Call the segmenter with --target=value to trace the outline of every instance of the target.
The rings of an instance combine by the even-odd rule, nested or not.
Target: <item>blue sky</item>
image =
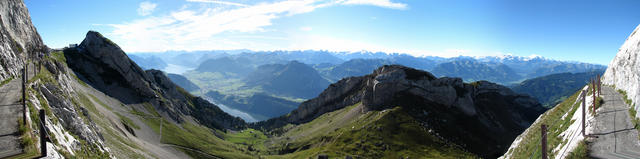
[[[236,49],[267,50],[294,50],[307,49],[339,51],[357,51],[362,50],[406,53],[418,56],[430,55],[450,57],[462,55],[473,56],[487,56],[507,54],[523,56],[537,55],[560,60],[569,60],[603,64],[608,64],[626,38],[640,22],[639,1],[607,1],[583,0],[579,1],[553,0],[507,0],[495,1],[423,0],[277,0],[266,1],[240,0],[235,1],[205,0],[99,0],[92,1],[68,0],[45,1],[39,0],[25,0],[33,22],[46,44],[53,48],[57,48],[81,41],[88,30],[97,30],[113,40],[127,52],[160,52],[168,50],[213,50]]]

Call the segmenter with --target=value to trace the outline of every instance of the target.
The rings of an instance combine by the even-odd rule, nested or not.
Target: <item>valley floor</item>
[[[598,138],[592,138],[592,142],[589,149],[590,151],[590,156],[597,158],[640,158],[640,141],[638,137],[638,131],[635,129],[628,111],[629,109],[622,96],[611,87],[604,86],[602,89],[602,96],[604,100],[604,103],[595,117],[595,121],[596,121],[593,133]]]

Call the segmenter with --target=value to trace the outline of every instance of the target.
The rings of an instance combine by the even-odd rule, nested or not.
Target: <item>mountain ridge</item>
[[[533,99],[525,95],[516,94],[506,87],[484,81],[475,82],[470,84],[464,84],[460,78],[437,78],[430,73],[398,65],[386,65],[377,69],[371,74],[363,76],[345,78],[331,85],[316,98],[303,102],[299,107],[287,115],[268,120],[250,124],[252,128],[266,130],[273,129],[290,124],[301,124],[309,122],[326,113],[342,109],[348,106],[362,102],[364,112],[385,110],[399,106],[405,108],[411,116],[427,125],[427,128],[433,129],[453,142],[461,145],[472,152],[486,157],[490,156],[498,157],[511,141],[507,136],[514,138],[545,110],[542,106]],[[476,135],[486,133],[486,131],[501,134],[501,139],[492,139],[488,137],[478,140]],[[462,124],[457,128],[445,126],[447,122]],[[473,143],[487,143],[492,142],[496,147],[481,146]],[[488,120],[489,115],[493,118],[502,118],[497,120]],[[501,126],[490,126],[496,123]]]

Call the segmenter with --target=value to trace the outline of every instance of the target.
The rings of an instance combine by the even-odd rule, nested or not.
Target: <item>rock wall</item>
[[[634,105],[634,109],[639,110],[638,102],[640,102],[640,31],[640,25],[636,27],[636,28],[626,40],[624,44],[620,48],[616,56],[611,62],[602,78],[603,84],[610,85],[614,85],[616,89],[620,89],[626,91],[629,99],[633,101]],[[640,113],[635,116],[640,117]]]
[[[28,11],[22,0],[2,0],[0,3],[0,82],[11,77],[19,77],[23,64],[24,58],[26,57],[30,58],[41,57],[41,55],[47,51],[46,45],[45,47],[40,36],[31,22],[31,19]]]

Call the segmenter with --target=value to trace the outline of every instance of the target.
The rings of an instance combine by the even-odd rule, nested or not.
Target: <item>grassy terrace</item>
[[[571,119],[580,105],[579,103],[574,104],[580,94],[580,90],[552,109],[541,115],[539,121],[531,126],[526,134],[522,138],[522,140],[518,146],[511,150],[512,158],[541,158],[540,143],[540,128],[542,123],[548,125],[548,134],[547,138],[548,146],[547,152],[550,158],[559,155],[552,152],[553,149],[567,142],[562,140],[560,133],[566,131],[570,124],[577,121]],[[568,112],[568,115],[564,118],[561,117]]]

